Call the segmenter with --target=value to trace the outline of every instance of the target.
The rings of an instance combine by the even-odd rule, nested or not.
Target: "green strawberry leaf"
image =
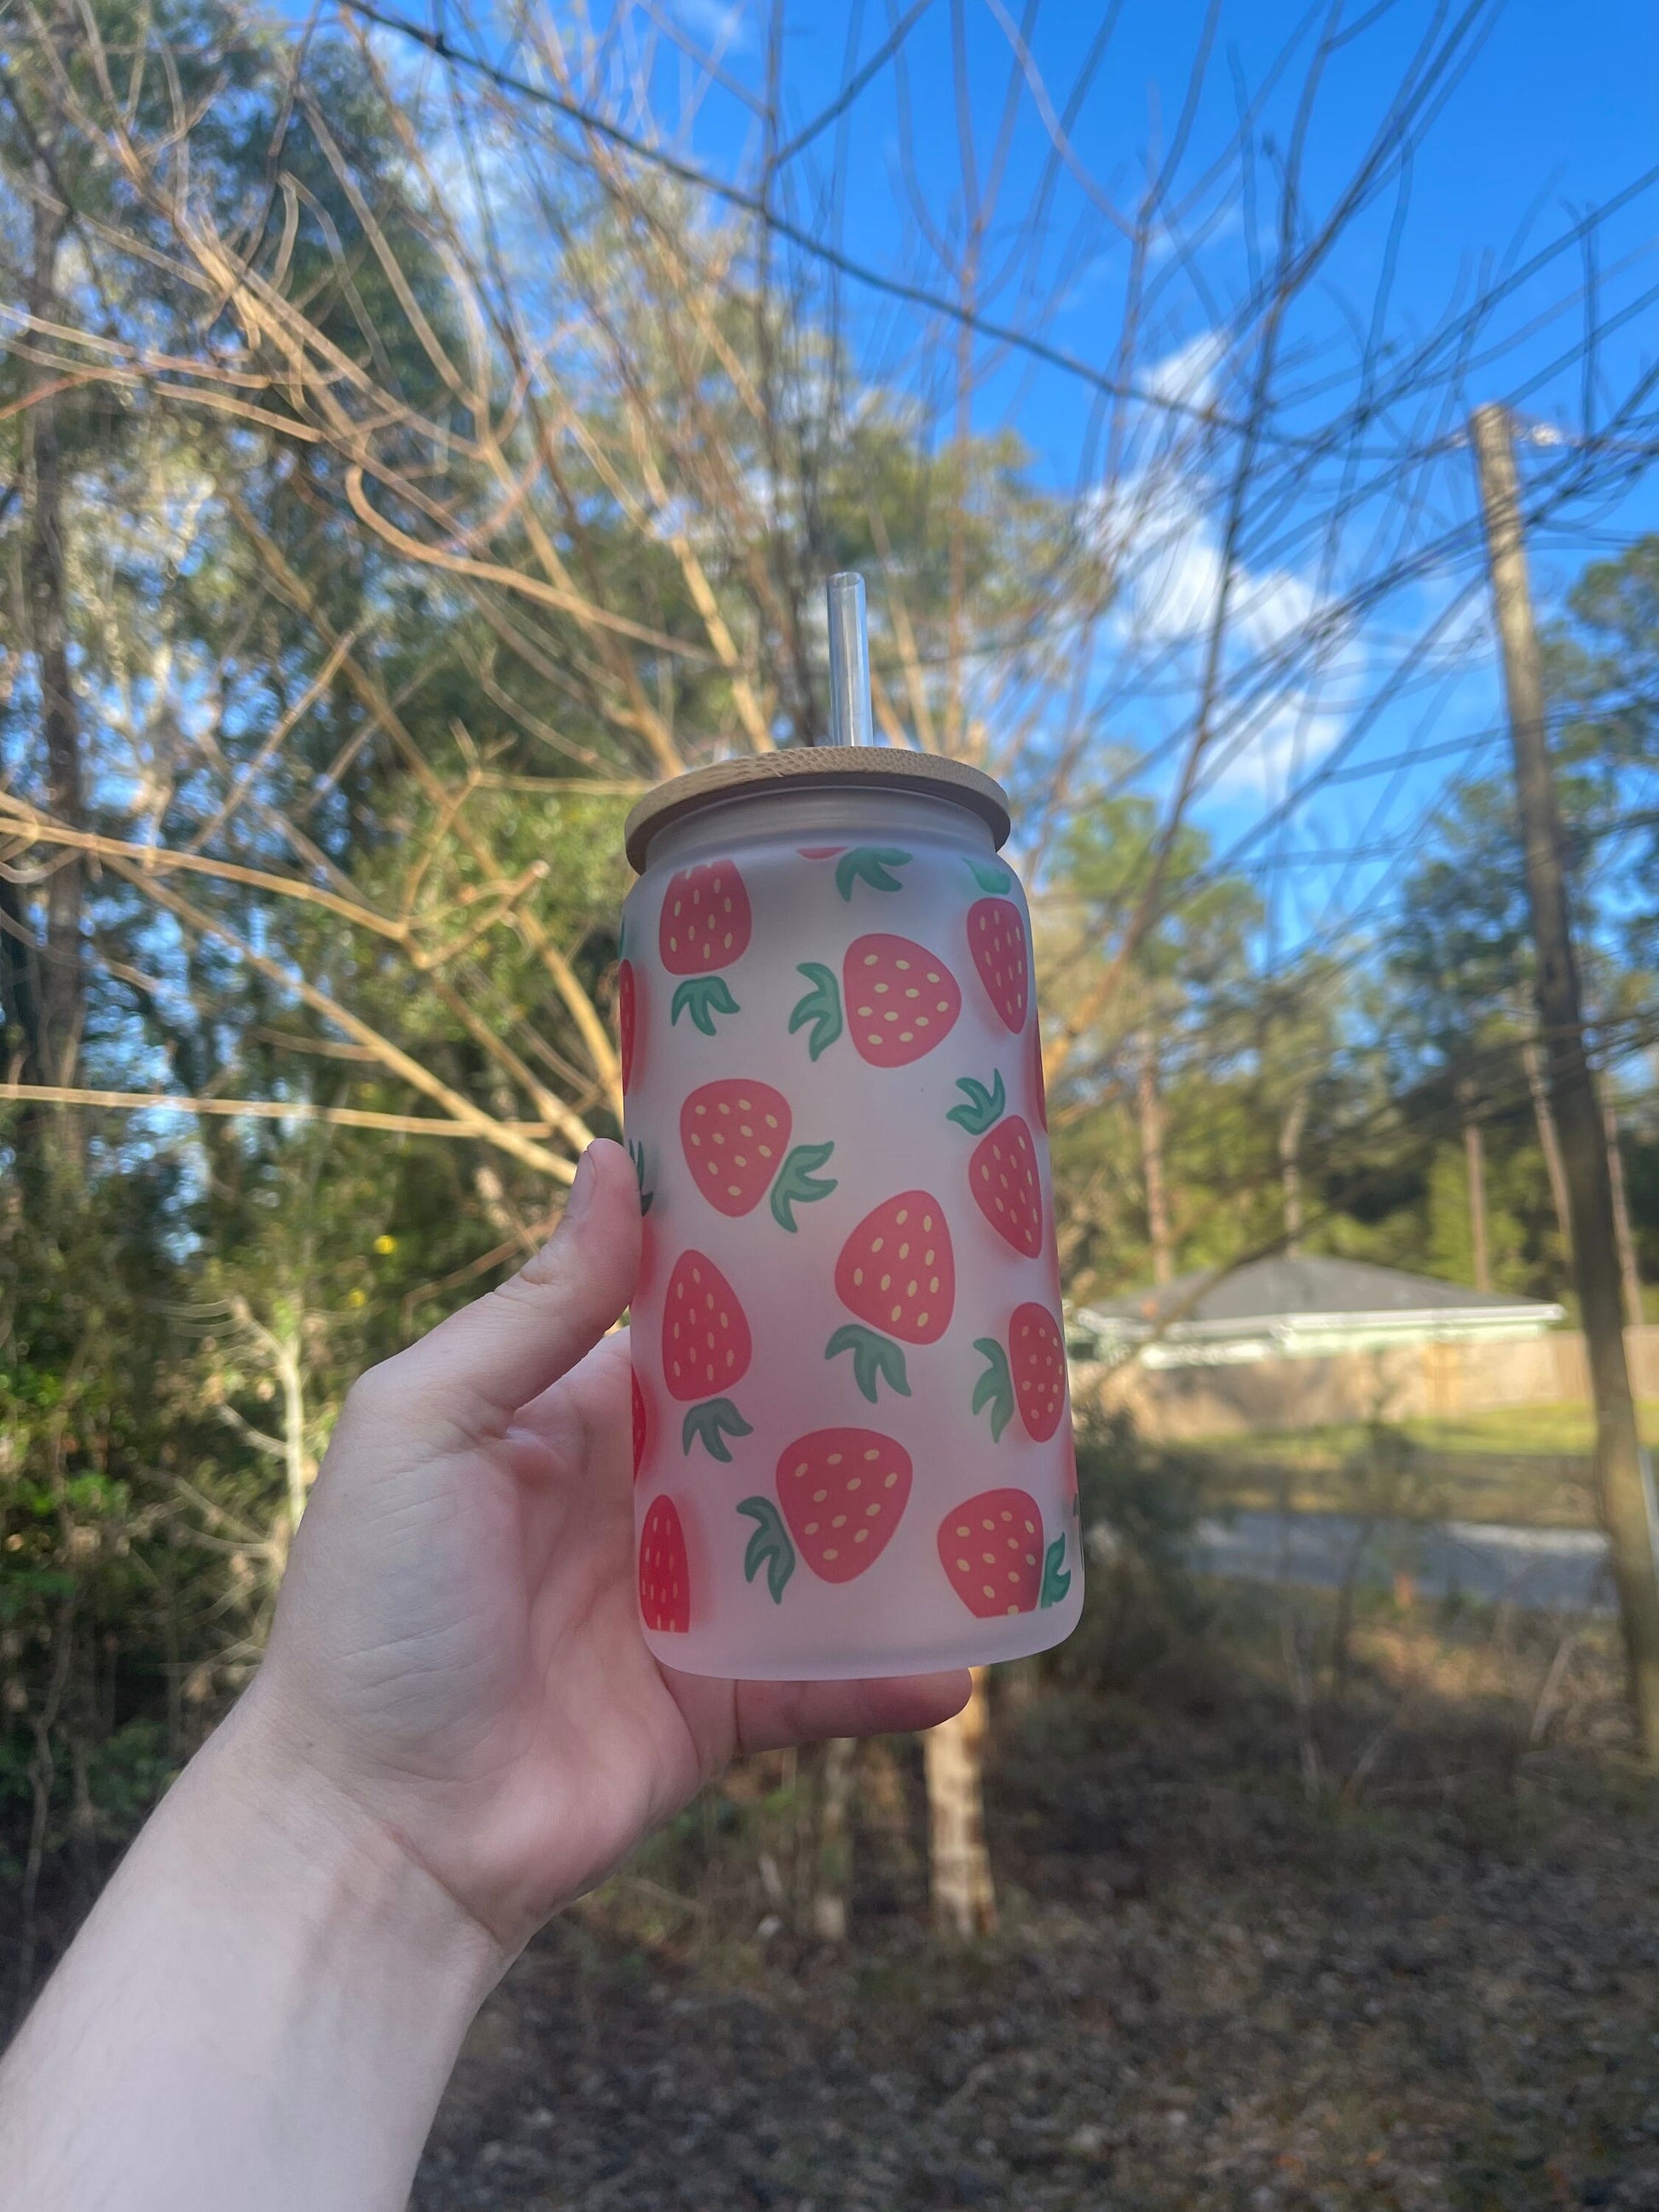
[[[722,975],[688,978],[677,987],[671,1005],[671,1026],[675,1025],[683,1012],[689,1012],[694,1026],[708,1036],[715,1035],[714,1014],[731,1015],[741,1011]]]
[[[795,1146],[788,1153],[771,1190],[770,1206],[774,1217],[785,1230],[793,1233],[798,1229],[793,1210],[795,1205],[813,1202],[828,1196],[837,1188],[836,1179],[820,1176],[815,1172],[827,1164],[834,1151],[833,1143]]]
[[[791,1013],[787,1031],[792,1035],[810,1024],[813,1031],[809,1040],[809,1057],[813,1062],[842,1036],[843,1025],[840,992],[833,971],[820,963],[799,963],[798,970],[814,988],[798,1001]]]
[[[894,893],[902,888],[900,879],[890,872],[894,868],[909,864],[914,856],[900,848],[862,847],[850,849],[837,863],[836,875],[836,885],[844,901],[851,903],[854,884],[860,880],[876,890]]]
[[[640,1209],[641,1216],[647,1214],[654,1200],[654,1191],[647,1186],[647,1157],[644,1143],[629,1140],[626,1148],[633,1163],[640,1194]]]
[[[996,865],[977,862],[963,855],[965,863],[981,890],[988,894],[1000,894],[1006,891],[1010,887],[1011,877],[1006,870]]]
[[[757,1496],[740,1502],[736,1510],[754,1519],[757,1526],[749,1540],[744,1559],[744,1579],[751,1583],[763,1566],[766,1568],[769,1593],[775,1603],[779,1603],[796,1565],[796,1553],[777,1507],[769,1498]]]
[[[1015,1410],[1015,1397],[1006,1355],[1001,1344],[996,1339],[986,1338],[974,1340],[974,1348],[987,1361],[986,1370],[978,1379],[972,1395],[971,1412],[975,1415],[988,1406],[990,1409],[990,1426],[994,1442],[998,1441]]]
[[[746,1437],[753,1431],[731,1399],[719,1398],[692,1407],[685,1415],[682,1430],[683,1450],[689,1455],[694,1441],[701,1442],[712,1458],[729,1464],[732,1456],[726,1443],[726,1436]]]
[[[878,1403],[879,1382],[884,1381],[896,1395],[907,1397],[911,1395],[902,1349],[890,1340],[860,1324],[851,1323],[840,1327],[830,1339],[824,1357],[831,1360],[848,1351],[853,1352],[854,1379],[859,1390],[872,1404]]]
[[[946,1119],[975,1135],[983,1134],[1002,1116],[1006,1106],[1006,1093],[1000,1071],[994,1072],[993,1085],[988,1088],[975,1079],[959,1079],[955,1087],[965,1094],[965,1102],[947,1111]]]
[[[1068,1593],[1072,1580],[1071,1571],[1063,1567],[1066,1548],[1066,1537],[1062,1532],[1046,1550],[1039,1604],[1042,1608],[1061,1602]]]

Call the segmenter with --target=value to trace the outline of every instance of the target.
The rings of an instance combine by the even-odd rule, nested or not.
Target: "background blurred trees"
[[[1291,152],[1262,169],[1248,116],[1222,166],[1251,179],[1272,246],[1176,376],[1163,306],[1206,220],[1170,157],[1125,220],[1126,291],[1083,477],[1060,485],[981,398],[1011,340],[975,332],[993,285],[994,161],[927,248],[950,280],[905,350],[861,343],[830,271],[742,201],[702,196],[634,131],[583,106],[604,69],[555,11],[512,10],[517,71],[459,70],[346,15],[309,31],[203,0],[52,2],[13,19],[0,75],[0,1851],[22,1898],[17,1986],[27,1988],[42,1882],[84,1902],[108,1851],[256,1660],[294,1522],[349,1376],[514,1266],[550,1229],[582,1146],[619,1127],[612,1012],[623,814],[649,781],[714,757],[812,739],[823,727],[821,581],[843,566],[870,573],[876,720],[884,740],[971,757],[1009,783],[1037,911],[1064,1267],[1078,1300],[1290,1243],[1470,1276],[1474,1163],[1494,1283],[1559,1297],[1565,1268],[1531,1051],[1513,835],[1501,786],[1468,784],[1419,832],[1401,896],[1340,930],[1279,942],[1257,866],[1193,819],[1194,801],[1265,731],[1314,716],[1369,607],[1455,550],[1422,489],[1443,441],[1371,449],[1385,416],[1455,419],[1459,350],[1493,310],[1486,294],[1414,347],[1384,356],[1375,317],[1313,416],[1285,337],[1341,229],[1397,185],[1462,31],[1435,33],[1322,215],[1310,210]],[[1644,1262],[1659,1271],[1659,1148],[1640,1076],[1652,1030],[1655,696],[1659,557],[1650,539],[1583,574],[1553,658],[1582,896],[1597,917],[1595,989]],[[1179,711],[1154,744],[1133,702],[1179,695]],[[1062,131],[1038,192],[1067,168]]]

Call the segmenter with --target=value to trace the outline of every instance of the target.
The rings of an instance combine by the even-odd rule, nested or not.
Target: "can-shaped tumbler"
[[[648,1645],[666,1665],[734,1680],[866,1677],[1017,1658],[1063,1640],[1081,1608],[1082,1563],[1030,920],[1022,889],[1000,851],[1009,817],[999,786],[964,764],[895,749],[823,746],[697,771],[653,793],[629,817],[627,849],[640,875],[625,903],[618,999],[627,1141],[640,1182],[646,1251],[630,1316],[639,1598]]]

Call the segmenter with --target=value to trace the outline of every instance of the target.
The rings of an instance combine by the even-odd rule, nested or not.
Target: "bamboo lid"
[[[999,849],[1010,834],[1011,818],[1006,795],[994,778],[963,763],[939,755],[877,745],[795,746],[697,769],[659,785],[634,805],[624,826],[625,854],[636,872],[643,872],[650,842],[661,829],[710,804],[766,790],[800,792],[835,781],[845,786],[885,789],[956,800],[987,823]]]

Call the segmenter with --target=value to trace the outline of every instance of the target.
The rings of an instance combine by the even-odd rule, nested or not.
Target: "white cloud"
[[[741,50],[750,43],[750,9],[743,0],[675,0],[673,12],[688,29],[699,37],[712,52]]]
[[[1212,405],[1217,397],[1218,373],[1226,354],[1226,342],[1220,331],[1202,331],[1172,353],[1153,364],[1146,379],[1147,388],[1157,398],[1200,409]]]

